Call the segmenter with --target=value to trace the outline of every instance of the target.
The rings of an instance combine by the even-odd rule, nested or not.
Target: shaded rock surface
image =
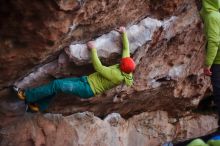
[[[178,119],[173,118],[169,118],[167,113],[163,111],[158,111],[156,112],[142,113],[142,114],[134,116],[127,120],[123,119],[119,114],[113,113],[109,115],[102,120],[91,113],[87,112],[74,114],[70,116],[64,117],[58,114],[32,115],[28,114],[18,120],[18,122],[10,126],[4,128],[0,130],[0,135],[2,139],[0,143],[2,145],[11,145],[23,146],[34,145],[39,146],[43,145],[54,146],[62,146],[60,145],[71,146],[79,145],[82,146],[98,146],[96,145],[105,146],[144,146],[148,145],[155,146],[161,146],[164,142],[172,140],[181,140],[181,138],[188,138],[202,135],[217,127],[217,121],[213,116],[197,115],[195,114]]]
[[[175,0],[171,1],[165,0],[139,0],[135,1],[129,0],[113,1],[103,0],[46,0],[40,1],[34,0],[30,3],[26,0],[21,1],[1,0],[0,6],[0,98],[1,139],[1,145],[12,145],[19,143],[26,145],[105,145],[159,145],[165,141],[185,139],[202,135],[216,128],[216,117],[212,115],[208,116],[195,114],[191,111],[197,108],[200,100],[211,93],[210,82],[202,73],[205,43],[201,22],[196,5],[199,1],[185,0]],[[22,101],[18,101],[9,87],[14,84],[22,88],[33,87],[43,84],[56,78],[71,77],[76,77],[89,74],[94,72],[90,61],[89,54],[85,45],[87,41],[94,39],[97,46],[98,53],[104,65],[111,65],[119,62],[122,45],[120,34],[114,30],[121,25],[126,26],[132,55],[137,65],[134,75],[134,83],[133,87],[119,86],[110,90],[103,94],[87,100],[82,100],[75,96],[61,94],[57,95],[48,110],[51,114],[42,115],[24,114],[25,106]],[[71,115],[83,111],[93,112],[96,117],[90,114],[90,118],[83,120],[76,119],[79,114]],[[108,122],[108,116],[104,121],[99,119],[116,112],[124,118],[117,117],[111,124],[112,118]],[[68,134],[63,140],[56,139],[64,133]],[[152,123],[147,124],[142,121],[149,118]],[[9,142],[8,136],[14,137],[13,142]],[[16,136],[19,130],[23,135]],[[84,131],[89,131],[87,136]],[[138,126],[142,131],[138,132]],[[88,114],[83,113],[83,117]],[[166,120],[161,123],[161,119]],[[139,127],[142,123],[144,127]],[[95,133],[92,138],[91,133]],[[105,138],[100,136],[104,134]]]

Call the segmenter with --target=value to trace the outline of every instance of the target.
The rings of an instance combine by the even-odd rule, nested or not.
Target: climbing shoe
[[[37,104],[33,103],[29,103],[27,108],[27,112],[39,112],[40,110],[39,111],[39,106]]]
[[[19,99],[24,100],[25,100],[26,96],[25,95],[24,89],[23,91],[22,89],[17,87],[18,86],[13,86],[13,89],[16,93]]]

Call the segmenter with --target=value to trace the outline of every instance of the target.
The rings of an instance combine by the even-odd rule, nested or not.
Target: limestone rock
[[[137,25],[133,25],[126,30],[130,44],[130,51],[132,55],[139,47],[140,47],[152,40],[153,35],[155,31],[159,29],[163,24],[159,21],[155,19],[147,18],[143,20],[138,24]],[[122,49],[121,42],[121,37],[118,32],[114,31],[112,31],[107,34],[103,35],[95,40],[95,42],[99,56],[99,57],[104,58],[111,58],[109,57],[113,55],[111,54],[121,54],[121,47]],[[73,45],[70,45],[69,49],[65,49],[69,57],[77,64],[89,63],[89,53],[85,44],[77,44]],[[168,24],[168,21],[164,22]]]
[[[157,146],[161,146],[164,142],[172,140],[178,141],[183,138],[189,138],[199,136],[201,136],[217,127],[217,122],[215,118],[211,116],[195,115],[187,116],[178,120],[178,121],[172,124],[173,119],[169,118],[167,113],[163,111],[156,111],[158,112],[143,113],[130,118],[126,120],[120,117],[120,115],[116,113],[109,115],[103,120],[95,116],[91,113],[87,112],[74,114],[66,117],[58,114],[33,115],[29,114],[19,119],[20,123],[14,123],[13,125],[0,130],[0,139],[1,137],[0,145],[6,145],[29,146],[34,145],[38,146],[43,145],[52,146],[58,146],[62,145],[75,146],[79,145],[84,146],[95,146],[99,145],[104,146],[144,146],[148,145]]]
[[[202,25],[196,5],[199,1],[189,0],[139,0],[135,1],[131,0],[48,0],[42,1],[34,0],[30,3],[26,0],[0,0],[0,7],[0,107],[0,133],[1,145],[42,145],[126,145],[131,146],[138,145],[159,145],[166,141],[175,140],[181,140],[205,134],[216,127],[216,115],[198,115],[193,112],[203,98],[211,93],[209,77],[204,77],[202,70],[204,55],[205,42]],[[119,86],[114,88],[101,95],[86,100],[82,100],[74,96],[61,94],[55,97],[46,115],[25,113],[25,103],[17,100],[15,95],[11,90],[11,85],[16,85],[22,88],[34,87],[48,82],[56,78],[71,77],[76,77],[89,74],[94,72],[85,43],[91,40],[95,40],[100,58],[104,65],[111,65],[119,62],[122,45],[120,34],[114,30],[122,25],[126,26],[132,55],[137,65],[134,75],[134,83],[133,87]],[[99,117],[106,117],[103,121]],[[77,112],[90,111],[83,113]]]

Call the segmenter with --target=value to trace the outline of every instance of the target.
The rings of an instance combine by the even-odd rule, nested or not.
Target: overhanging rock
[[[151,41],[155,31],[156,31],[160,28],[166,26],[170,23],[170,20],[173,20],[173,16],[171,19],[164,21],[160,21],[156,19],[148,18],[147,18],[143,20],[138,24],[137,25],[133,25],[127,28],[127,33],[130,45],[130,51],[132,55],[137,49],[145,44],[150,41]],[[107,34],[105,34],[95,40],[97,51],[98,49],[98,55],[102,58],[109,58],[113,53],[120,54],[121,52],[121,47],[122,49],[121,42],[121,37],[119,33],[113,30]],[[89,58],[89,53],[87,49],[86,44],[71,44],[67,50],[66,48],[66,53],[68,54],[69,58],[73,60],[75,64],[80,65],[87,64],[90,62]]]

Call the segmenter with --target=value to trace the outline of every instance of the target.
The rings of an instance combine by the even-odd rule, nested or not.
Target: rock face
[[[76,145],[85,146],[98,146],[96,145],[105,146],[144,146],[148,145],[157,146],[161,146],[164,141],[169,141],[175,138],[188,138],[197,136],[203,134],[216,127],[217,125],[215,118],[211,116],[193,115],[178,119],[168,117],[167,113],[162,111],[155,112],[143,113],[126,120],[124,120],[119,114],[113,113],[109,115],[103,120],[88,112],[73,114],[73,115],[64,117],[58,114],[32,115],[28,114],[18,120],[19,123],[1,130],[2,140],[0,143],[2,145],[10,145],[25,146],[34,145],[39,146],[43,145],[52,146],[78,146]],[[8,135],[12,136],[13,140],[8,136]]]
[[[1,0],[0,5],[0,70],[0,119],[2,119],[0,126],[1,145],[13,145],[19,143],[23,145],[86,145],[125,145],[129,146],[138,145],[159,145],[166,141],[172,140],[177,141],[205,134],[209,131],[217,127],[215,115],[199,115],[192,112],[198,105],[201,99],[211,93],[209,78],[202,75],[202,69],[204,54],[205,42],[202,25],[196,5],[199,1],[185,0],[154,0],[140,1],[124,0],[120,1],[114,0],[110,1],[106,0],[49,0],[39,1],[35,0],[31,2],[24,0]],[[134,83],[133,87],[119,86],[110,90],[103,94],[85,101],[73,96],[60,94],[55,99],[48,110],[49,114],[44,115],[38,114],[24,114],[24,103],[17,100],[15,95],[10,91],[10,86],[14,84],[22,88],[34,87],[50,81],[55,78],[72,77],[87,75],[94,71],[90,62],[90,57],[85,44],[90,40],[95,40],[97,47],[98,53],[104,65],[111,65],[119,62],[122,45],[120,34],[113,29],[122,25],[126,26],[129,40],[131,53],[137,65],[134,75]],[[119,113],[123,118],[117,116],[108,118],[110,113]],[[93,112],[95,116],[85,113],[73,114],[85,111]],[[65,133],[65,138],[59,139]],[[106,116],[105,120],[98,119]],[[18,131],[22,134],[16,135]]]

